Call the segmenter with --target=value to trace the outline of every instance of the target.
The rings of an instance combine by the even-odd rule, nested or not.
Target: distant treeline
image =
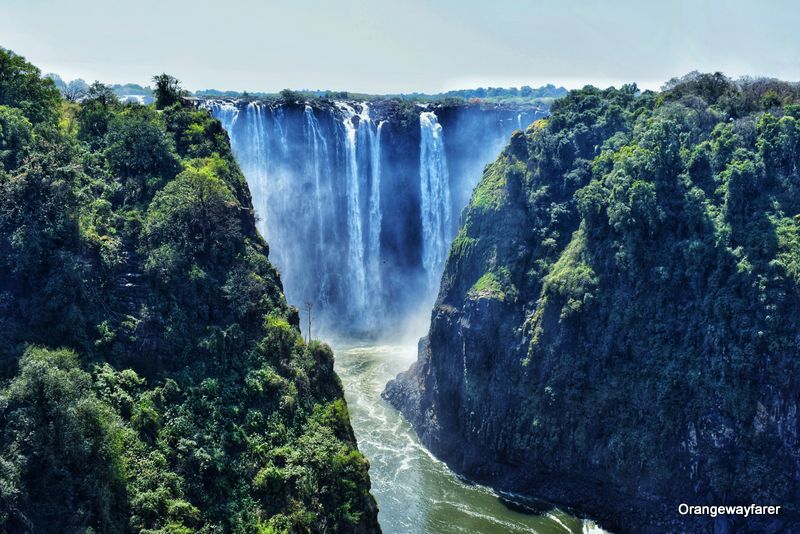
[[[433,94],[415,93],[400,96],[406,98],[429,98],[433,99],[456,98],[473,99],[471,98],[486,99],[520,98],[525,99],[558,98],[566,95],[569,92],[563,87],[555,87],[552,83],[536,88],[528,86],[504,88],[498,87],[491,87],[485,88],[453,90],[442,93]]]
[[[288,95],[295,99],[315,99],[319,98],[336,99],[358,99],[369,100],[391,98],[418,101],[469,100],[477,99],[489,102],[536,101],[558,98],[567,95],[567,89],[548,84],[537,88],[528,86],[505,88],[495,87],[455,90],[433,94],[416,92],[412,93],[372,94],[325,90],[303,90],[297,91],[285,89],[279,93],[238,91],[211,89],[205,89],[188,93],[193,96],[219,98],[282,98]],[[80,100],[88,91],[90,84],[81,78],[66,82],[57,74],[51,73],[46,76],[52,79],[65,98],[72,101]],[[128,97],[139,96],[152,99],[153,91],[151,87],[130,83],[109,85],[118,97]]]
[[[194,96],[229,98],[271,98],[290,95],[297,98],[313,98],[373,100],[390,98],[417,101],[472,100],[476,99],[489,102],[518,101],[538,101],[557,98],[564,96],[568,93],[565,88],[549,84],[537,88],[533,88],[529,86],[505,88],[494,87],[456,90],[433,94],[420,92],[408,93],[375,94],[325,90],[308,90],[294,91],[286,89],[278,93],[224,91],[209,89],[194,92]]]

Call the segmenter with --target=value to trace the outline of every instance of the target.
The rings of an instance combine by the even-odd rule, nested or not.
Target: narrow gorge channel
[[[323,101],[308,103],[209,100],[202,103],[221,123],[229,134],[233,151],[248,180],[260,230],[270,244],[270,257],[284,276],[283,283],[288,301],[298,307],[311,303],[313,316],[312,336],[332,343],[336,356],[336,370],[341,378],[359,446],[371,463],[370,474],[382,529],[387,533],[538,533],[543,534],[603,532],[593,524],[555,509],[538,514],[502,499],[491,489],[462,480],[422,446],[409,423],[380,396],[386,384],[416,359],[416,340],[424,334],[430,312],[451,242],[460,224],[459,217],[486,164],[495,158],[513,132],[546,115],[546,110],[529,106],[424,105],[391,101]]]

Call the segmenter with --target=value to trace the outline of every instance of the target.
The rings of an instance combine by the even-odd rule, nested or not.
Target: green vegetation
[[[459,99],[471,100],[476,99],[487,102],[498,103],[520,103],[534,101],[539,101],[551,103],[554,99],[561,98],[567,94],[567,90],[562,87],[556,87],[551,84],[535,88],[528,86],[504,88],[493,87],[472,89],[453,90],[433,95],[428,95],[420,93],[416,93],[409,95],[402,95],[406,98]]]
[[[507,183],[505,174],[506,168],[499,168],[495,166],[492,171],[485,174],[473,193],[470,205],[472,209],[486,210],[495,210],[501,207],[504,203],[507,192],[506,187]]]
[[[592,268],[580,259],[581,252],[585,243],[582,232],[578,230],[574,235],[572,240],[556,263],[552,265],[542,282],[542,288],[543,304],[546,305],[549,299],[555,299],[564,303],[559,316],[559,320],[563,321],[575,313],[580,312],[583,307],[589,305],[594,297],[593,290],[597,285],[598,281]]]
[[[193,96],[211,98],[254,99],[276,103],[280,102],[287,103],[322,100],[364,100],[368,101],[391,100],[401,103],[435,103],[443,105],[485,104],[490,105],[536,105],[549,106],[554,100],[568,94],[566,89],[548,84],[534,89],[530,86],[503,88],[496,87],[456,90],[439,93],[409,93],[375,94],[325,90],[298,90],[284,89],[277,93],[272,92],[205,89],[193,92],[183,91],[180,96]],[[161,74],[153,78],[154,87],[132,84],[116,84],[108,86],[116,96],[137,96],[158,98],[158,95],[167,95],[180,87],[176,79],[166,74]],[[84,80],[78,79],[66,82],[57,74],[50,73],[46,76],[51,79],[66,100],[73,102],[82,98],[87,94],[89,86]],[[169,105],[169,100],[156,104],[160,108]]]
[[[512,299],[516,298],[516,289],[510,281],[510,275],[509,271],[506,267],[502,267],[494,271],[489,271],[483,274],[475,283],[470,290],[469,294],[470,298],[477,299],[485,298],[503,301],[508,298]]]
[[[257,233],[248,191],[221,126],[205,112],[184,107],[176,80],[164,74],[155,78],[157,106],[121,105],[110,88],[95,82],[79,104],[62,100],[53,82],[19,56],[0,49],[0,422],[0,532],[378,532],[375,504],[369,493],[368,463],[356,448],[330,348],[316,342],[306,345],[299,333],[297,311],[286,304],[277,274],[267,258],[268,246]]]
[[[477,451],[453,453],[467,464],[490,453],[519,460],[509,477],[517,479],[520,468],[553,475],[532,475],[531,493],[552,486],[554,499],[570,495],[577,506],[593,503],[587,511],[616,525],[652,525],[664,502],[674,522],[674,503],[775,502],[791,514],[798,490],[796,401],[800,385],[800,233],[800,85],[768,80],[732,81],[719,74],[695,74],[670,82],[662,93],[639,92],[634,85],[604,90],[587,87],[553,103],[550,117],[515,135],[500,158],[486,169],[449,256],[440,303],[449,312],[436,315],[432,326],[430,372],[435,384],[453,384],[452,367],[464,376],[465,401],[451,414],[447,399],[434,399],[436,428],[446,437],[478,420],[487,437],[462,435]],[[504,308],[478,309],[469,302],[478,296],[504,296]],[[509,392],[493,396],[490,384],[508,383]],[[503,277],[519,290],[516,298],[507,298]],[[598,505],[597,493],[618,495]],[[469,359],[452,361],[470,346]],[[633,507],[643,510],[640,518],[628,516]],[[428,405],[413,409],[425,415]],[[498,264],[508,271],[501,279]]]
[[[574,430],[567,439],[590,446],[601,424],[606,430],[606,460],[635,479],[650,475],[667,481],[679,464],[684,476],[729,502],[747,498],[789,502],[792,466],[790,443],[780,441],[780,419],[764,423],[768,431],[753,424],[760,404],[769,405],[798,390],[797,303],[796,263],[800,256],[793,233],[800,208],[796,119],[792,115],[800,96],[797,86],[772,82],[733,83],[718,75],[696,75],[675,83],[666,92],[638,94],[631,88],[603,91],[587,88],[556,103],[547,127],[532,138],[530,188],[561,189],[561,194],[539,196],[533,206],[560,201],[578,217],[568,217],[569,225],[549,223],[548,233],[560,236],[562,253],[544,260],[540,305],[529,326],[543,331],[529,347],[528,358],[534,362],[548,361],[560,354],[546,382],[566,405],[597,414],[599,419],[575,419]],[[693,476],[689,459],[679,462],[666,448],[687,438],[696,427],[702,452],[687,452],[697,467]],[[560,422],[565,415],[536,400],[529,407],[547,427]],[[575,223],[582,227],[568,245],[564,243]],[[728,435],[723,446],[715,446],[712,435]],[[542,441],[540,446],[559,447],[558,441]]]
[[[180,82],[176,78],[165,73],[153,77],[152,81],[155,85],[154,91],[156,109],[163,109],[179,103],[183,95],[188,94],[180,88]]]

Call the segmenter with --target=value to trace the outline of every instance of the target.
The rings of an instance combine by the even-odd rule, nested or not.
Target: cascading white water
[[[449,175],[444,147],[442,128],[434,112],[421,112],[420,117],[420,176],[421,212],[423,239],[422,262],[428,278],[429,289],[435,289],[444,264],[451,237],[451,208]]]
[[[314,114],[313,108],[306,104],[304,111],[305,140],[307,149],[311,156],[310,164],[314,179],[314,189],[317,208],[317,238],[321,247],[324,235],[322,225],[323,223],[321,215],[325,210],[322,201],[322,195],[321,176],[323,163],[327,158],[327,143],[320,130],[319,124]]]
[[[248,156],[243,162],[244,173],[251,178],[251,188],[255,190],[255,198],[259,199],[266,198],[263,194],[267,189],[267,167],[269,160],[269,144],[265,129],[266,106],[256,102],[252,102],[247,105],[245,116],[245,125],[250,134],[245,141],[250,141],[247,152]],[[262,206],[257,206],[259,213]],[[265,230],[262,224],[261,231]]]
[[[273,124],[280,149],[285,157],[288,154],[289,148],[287,132],[288,128],[286,122],[286,118],[283,107],[279,106],[273,109]]]
[[[455,229],[454,215],[467,201],[485,163],[492,161],[514,128],[530,122],[531,113],[515,111],[487,112],[478,110],[441,117],[422,108],[414,114],[411,122],[389,102],[363,103],[322,100],[301,105],[282,103],[212,100],[203,103],[229,133],[232,149],[248,181],[260,231],[270,244],[270,258],[281,272],[285,294],[293,305],[314,304],[315,333],[323,329],[354,333],[377,332],[396,325],[430,298],[435,291]],[[422,141],[412,141],[411,130],[415,128],[418,119]],[[445,141],[440,121],[446,122],[449,162],[445,156]]]
[[[374,136],[371,136],[370,153],[370,174],[368,234],[367,247],[367,269],[369,278],[372,282],[370,286],[371,298],[376,300],[381,298],[381,285],[380,260],[381,256],[380,243],[382,219],[381,202],[381,134],[385,121],[379,121]]]
[[[379,273],[380,259],[380,232],[382,219],[380,201],[380,135],[382,123],[374,129],[368,104],[362,102],[359,114],[347,103],[337,103],[343,115],[342,123],[345,130],[347,220],[348,226],[348,260],[350,265],[351,289],[350,296],[354,311],[359,314],[364,324],[371,324],[374,317],[368,310],[370,299],[378,298],[381,286]],[[364,192],[368,193],[366,210],[362,209],[362,199]],[[364,228],[365,223],[367,228],[365,241]]]
[[[330,183],[326,176],[330,171],[328,163],[329,159],[328,146],[312,107],[305,104],[304,111],[304,130],[306,149],[310,156],[310,164],[314,179],[314,194],[316,206],[316,210],[313,215],[316,219],[317,240],[316,247],[317,258],[320,259],[326,255],[326,243],[324,225],[330,211],[329,201],[331,196]],[[319,298],[325,304],[329,288],[329,274],[326,268],[321,274]],[[327,185],[323,187],[323,179]]]
[[[350,105],[343,103],[338,103],[338,107],[343,111],[343,124],[345,131],[345,148],[347,216],[348,240],[348,261],[350,268],[350,293],[351,301],[356,312],[363,312],[367,300],[361,204],[358,149],[358,132],[361,127],[361,118]],[[358,122],[354,124],[355,117],[359,117]],[[368,115],[368,107],[366,113]]]
[[[239,108],[233,103],[226,101],[207,101],[204,105],[221,124],[224,129],[228,132],[231,138],[231,144],[234,145],[235,141],[233,135],[229,132],[233,132],[234,127],[239,116]]]

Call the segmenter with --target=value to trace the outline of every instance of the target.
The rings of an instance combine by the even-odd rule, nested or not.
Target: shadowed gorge
[[[270,240],[277,263],[283,261],[288,299],[310,299],[314,304],[314,332],[323,329],[336,339],[337,369],[342,379],[360,446],[371,462],[370,474],[384,532],[405,534],[538,532],[542,534],[602,532],[592,522],[579,519],[547,505],[535,507],[460,478],[428,454],[411,429],[379,395],[386,382],[408,363],[409,343],[403,325],[430,304],[440,279],[449,244],[458,226],[458,215],[485,163],[495,156],[512,131],[547,113],[542,109],[520,106],[482,106],[475,104],[423,104],[389,100],[362,102],[316,99],[300,103],[284,97],[277,101],[201,101],[231,134],[233,149],[249,182],[261,227]]]

